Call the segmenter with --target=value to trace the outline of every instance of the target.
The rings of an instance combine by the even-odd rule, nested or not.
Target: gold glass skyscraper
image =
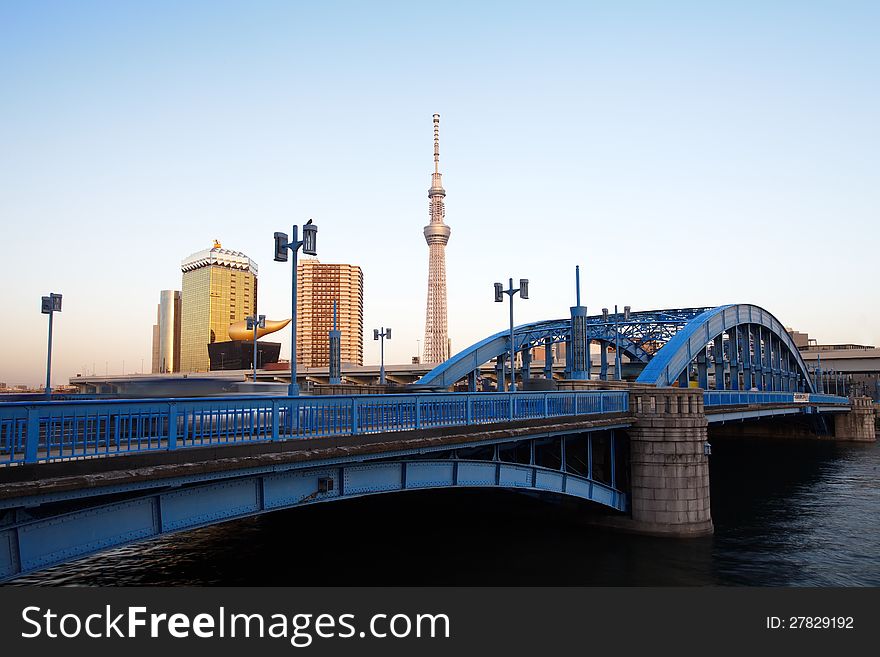
[[[297,280],[297,363],[309,367],[329,367],[329,332],[333,327],[333,303],[337,303],[337,327],[341,334],[341,362],[363,365],[363,275],[360,267],[346,264],[322,264],[316,259],[305,259],[298,262]]]
[[[228,332],[230,324],[257,313],[257,265],[243,253],[222,248],[216,240],[213,248],[197,252],[182,261],[180,368],[182,372],[202,372],[211,369],[207,346],[210,343],[230,340]]]

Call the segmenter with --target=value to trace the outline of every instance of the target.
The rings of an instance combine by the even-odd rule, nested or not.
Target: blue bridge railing
[[[627,391],[585,391],[581,392],[449,393],[386,395],[292,397],[229,397],[128,400],[96,400],[41,402],[0,403],[0,466],[78,458],[89,458],[192,447],[345,435],[357,435],[439,427],[464,426],[515,420],[621,412],[629,411]]]
[[[819,394],[783,392],[740,391],[728,390],[722,391],[704,391],[704,406],[711,407],[729,405],[744,405],[790,403],[802,403],[806,405],[825,404],[850,404],[849,397]]]

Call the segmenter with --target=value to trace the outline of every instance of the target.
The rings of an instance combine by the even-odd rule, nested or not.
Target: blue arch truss
[[[763,308],[748,304],[732,304],[709,309],[695,317],[665,344],[640,374],[636,382],[659,386],[688,385],[695,369],[698,387],[722,390],[754,389],[772,391],[816,392],[810,373],[798,349],[779,320]],[[709,373],[714,373],[714,386],[710,386]]]
[[[626,320],[622,315],[592,315],[587,318],[587,340],[609,345],[618,344],[622,353],[635,362],[648,363],[659,348],[688,323],[708,309],[704,308],[687,308],[643,311],[631,314]],[[422,377],[416,384],[449,387],[491,360],[510,353],[509,330],[503,330],[467,348],[433,369]],[[520,352],[548,344],[568,342],[571,338],[571,320],[567,318],[529,323],[514,327],[515,352]]]
[[[636,382],[662,386],[688,386],[693,379],[702,389],[817,392],[815,383],[799,351],[781,323],[765,309],[749,304],[732,304],[717,307],[657,310],[634,313],[624,320],[619,316],[592,315],[587,318],[587,340],[615,346],[632,361],[646,364]],[[510,354],[509,331],[501,331],[469,347],[433,369],[419,380],[418,384],[449,387],[492,360]],[[514,329],[515,352],[526,352],[538,346],[571,341],[571,319],[556,319],[524,324]]]

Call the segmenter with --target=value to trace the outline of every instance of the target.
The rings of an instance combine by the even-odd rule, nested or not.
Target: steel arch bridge
[[[644,311],[633,313],[625,320],[620,317],[597,315],[587,317],[587,339],[608,346],[619,345],[622,354],[634,362],[647,363],[661,346],[692,320],[709,309],[705,308],[688,308]],[[449,387],[494,358],[503,358],[510,353],[510,339],[508,330],[504,330],[489,337],[460,352],[423,376],[416,384]],[[559,343],[569,343],[571,339],[571,319],[565,318],[524,324],[514,328],[515,351],[525,353],[534,348]]]
[[[660,387],[685,384],[695,362],[699,387],[708,388],[708,371],[711,363],[715,371],[715,388],[721,390],[751,389],[793,392],[816,392],[810,373],[798,349],[779,320],[763,308],[748,304],[731,304],[707,310],[694,318],[671,338],[640,374],[636,382],[654,384]]]
[[[782,324],[767,310],[751,304],[731,304],[712,308],[698,308],[655,310],[633,313],[622,322],[619,316],[592,315],[587,318],[587,340],[604,346],[615,346],[632,361],[646,364],[636,382],[661,386],[686,386],[695,372],[698,387],[710,389],[710,367],[714,377],[714,388],[720,390],[749,390],[799,392],[816,392],[816,388],[804,360]],[[510,332],[502,331],[474,344],[436,367],[419,380],[417,384],[449,387],[492,360],[510,358]],[[571,344],[571,319],[557,319],[524,324],[514,328],[514,351],[524,354],[524,375],[528,373],[531,349],[556,343]],[[545,360],[545,374],[549,379],[550,371]]]

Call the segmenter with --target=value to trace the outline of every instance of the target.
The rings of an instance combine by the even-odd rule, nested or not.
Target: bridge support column
[[[710,505],[708,457],[706,453],[707,435],[707,422],[703,406],[703,391],[695,389],[683,391],[679,388],[635,390],[630,393],[630,407],[637,419],[630,430],[632,532],[687,538],[713,533]]]
[[[739,325],[732,330],[728,332],[728,356],[729,366],[730,390],[740,390],[739,376],[740,370],[739,341]]]
[[[679,377],[678,382],[678,387],[683,388],[689,388],[690,386],[689,375],[690,365],[687,365]]]
[[[876,442],[875,415],[872,397],[855,397],[851,399],[852,409],[849,413],[834,414],[834,432],[836,440],[843,441]]]
[[[765,390],[763,383],[763,362],[761,338],[760,326],[753,326],[754,331],[753,336],[754,341],[753,346],[754,350],[752,363],[753,369],[753,386],[761,391]]]
[[[524,387],[526,382],[531,376],[531,362],[532,356],[531,351],[531,347],[528,346],[521,351],[521,378]]]
[[[743,371],[743,389],[748,391],[753,387],[752,366],[752,358],[751,349],[752,335],[751,326],[747,325],[744,330],[743,335],[742,357]]]
[[[570,378],[580,380],[589,379],[589,368],[590,364],[589,343],[587,337],[587,308],[583,306],[570,307],[571,314],[570,351],[566,353],[571,362]]]
[[[714,339],[713,352],[713,357],[715,373],[715,390],[725,390],[725,366],[723,350],[723,336],[719,335]]]
[[[571,353],[572,346],[571,345],[571,340],[570,336],[564,341],[565,355],[564,379],[571,379],[572,364]]]
[[[706,351],[705,345],[700,350],[696,357],[697,369],[697,375],[698,387],[704,390],[708,389],[708,369]]]
[[[771,369],[773,382],[771,390],[778,391],[782,390],[781,379],[781,343],[777,337],[771,335]]]
[[[545,360],[544,371],[545,379],[550,380],[553,378],[552,373],[553,363],[552,342],[552,338],[545,338],[544,351]]]

